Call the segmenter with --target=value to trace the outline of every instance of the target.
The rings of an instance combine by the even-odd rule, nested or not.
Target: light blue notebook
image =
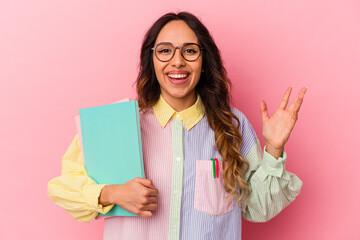
[[[138,101],[128,101],[106,105],[80,109],[80,120],[83,150],[85,167],[89,177],[99,184],[122,184],[136,177],[145,178],[144,172],[141,139],[141,135],[139,114]],[[108,213],[98,215],[113,216],[138,216],[125,210],[116,204]]]

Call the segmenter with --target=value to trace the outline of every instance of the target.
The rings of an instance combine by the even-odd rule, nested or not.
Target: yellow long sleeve
[[[106,184],[98,184],[88,176],[85,168],[83,155],[78,135],[75,135],[73,140],[62,159],[62,171],[61,176],[55,178],[49,181],[48,186],[48,196],[53,202],[61,207],[75,219],[80,222],[90,222],[96,217],[98,213],[107,213],[115,205],[109,205],[105,207],[98,203],[98,199],[102,189]]]

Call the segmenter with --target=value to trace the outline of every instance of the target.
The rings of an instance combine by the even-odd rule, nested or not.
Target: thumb
[[[264,100],[260,100],[260,110],[262,118],[263,121],[267,120],[269,117],[268,118],[268,113],[266,104]]]

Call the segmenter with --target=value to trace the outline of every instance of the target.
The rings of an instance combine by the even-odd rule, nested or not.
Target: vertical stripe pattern
[[[212,168],[210,164],[210,158],[217,158],[223,162],[215,144],[214,133],[210,127],[201,102],[198,97],[197,103],[190,108],[178,113],[159,100],[160,105],[140,114],[142,140],[145,174],[146,178],[151,179],[159,191],[158,208],[151,218],[131,217],[111,217],[105,219],[104,230],[104,240],[134,239],[155,240],[159,239],[208,240],[241,240],[241,216],[252,222],[260,222],[267,221],[275,216],[291,202],[295,199],[300,192],[302,182],[296,175],[285,170],[286,152],[277,160],[261,148],[259,141],[254,130],[248,120],[239,110],[231,108],[240,121],[239,131],[242,137],[241,154],[250,162],[250,168],[245,177],[249,184],[251,194],[249,202],[245,212],[241,212],[234,199],[229,203],[226,199],[226,195],[221,188],[224,184],[221,180],[212,178]],[[62,175],[50,181],[48,185],[48,195],[57,204],[63,208],[78,221],[91,221],[100,212],[108,211],[112,206],[103,207],[96,202],[103,185],[98,185],[87,176],[84,166],[79,142],[76,136],[63,159],[63,168]]]
[[[170,122],[163,129],[157,120],[152,110],[140,115],[145,174],[146,178],[151,179],[154,185],[159,190],[158,203],[158,207],[151,218],[133,217],[114,217],[105,219],[104,230],[104,239],[109,240],[130,240],[147,239],[151,240],[168,239],[168,234],[170,209],[171,184],[173,159],[172,142],[172,123]]]
[[[183,165],[184,161],[183,152],[183,122],[177,119],[173,119],[172,124],[172,141],[173,157],[172,180],[171,190],[170,211],[169,237],[169,239],[174,240],[179,239],[181,206],[181,200],[183,184]]]
[[[209,127],[207,117],[204,117],[189,131],[184,131],[184,177],[183,192],[182,211],[181,232],[180,239],[189,239],[193,240],[207,239],[211,240],[220,239],[241,239],[241,211],[239,207],[235,206],[235,202],[234,200],[232,210],[217,216],[213,216],[207,212],[201,211],[194,208],[195,191],[202,191],[202,189],[196,189],[196,174],[198,174],[195,167],[197,161],[208,161],[212,158],[218,158],[220,162],[222,159],[217,150],[214,137],[214,133]],[[205,209],[210,208],[207,206],[210,202],[202,202]],[[210,177],[212,173],[212,168],[210,168]],[[202,183],[200,186],[204,186]],[[223,204],[224,202],[218,202]]]

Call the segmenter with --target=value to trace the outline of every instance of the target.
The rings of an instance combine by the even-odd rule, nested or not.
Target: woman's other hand
[[[103,188],[100,195],[99,199],[99,203],[105,206],[111,204],[115,204],[120,206],[126,210],[135,214],[142,217],[152,217],[152,211],[157,210],[158,191],[153,184],[151,180],[142,178],[135,178],[128,181],[123,185],[108,185]]]
[[[264,100],[260,100],[260,109],[262,117],[263,127],[262,133],[265,139],[266,143],[266,151],[276,158],[278,158],[283,154],[284,147],[297,120],[299,111],[305,95],[307,88],[302,88],[294,101],[286,111],[286,109],[292,89],[290,86],[286,91],[284,96],[281,102],[279,107],[273,115],[269,118],[266,104]]]

